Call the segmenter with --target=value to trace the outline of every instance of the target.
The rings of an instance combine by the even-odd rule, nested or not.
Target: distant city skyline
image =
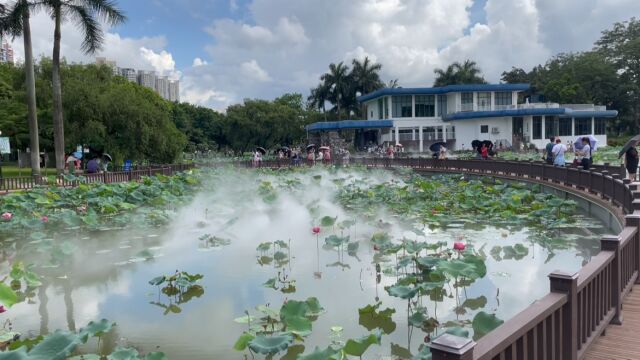
[[[130,81],[153,90],[165,99],[174,102],[180,102],[179,85],[179,80],[170,80],[168,76],[158,76],[156,71],[148,70],[138,70],[131,68],[124,68],[118,67],[117,62],[103,57],[96,57],[95,62],[96,65],[104,65],[112,68],[114,75],[121,76]]]
[[[11,46],[7,41],[7,40],[2,37],[2,35],[0,35],[0,63],[14,63],[14,52]]]

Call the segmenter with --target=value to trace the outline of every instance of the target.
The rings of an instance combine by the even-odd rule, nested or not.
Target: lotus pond
[[[548,292],[547,274],[555,270],[575,271],[598,252],[600,235],[609,231],[599,220],[583,215],[577,204],[543,192],[539,186],[452,175],[424,176],[409,171],[318,168],[309,169],[261,171],[222,169],[145,180],[139,184],[83,186],[77,189],[42,189],[0,198],[2,250],[0,301],[4,326],[0,343],[21,334],[21,340],[10,345],[18,359],[40,359],[43,352],[82,359],[140,359],[346,359],[428,359],[428,341],[446,332],[478,339]]]

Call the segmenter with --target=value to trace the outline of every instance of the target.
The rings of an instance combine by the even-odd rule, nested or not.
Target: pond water
[[[294,359],[297,353],[309,353],[317,346],[322,348],[371,333],[376,326],[384,330],[381,346],[373,345],[365,355],[366,359],[410,358],[409,354],[416,355],[425,341],[453,326],[467,328],[473,336],[472,322],[478,313],[494,314],[505,321],[548,292],[548,274],[555,270],[576,271],[597,252],[599,235],[608,231],[600,221],[575,213],[568,216],[575,222],[547,230],[492,220],[491,216],[445,221],[446,226],[430,226],[411,220],[408,228],[406,216],[386,208],[385,199],[372,199],[367,217],[357,216],[336,199],[336,193],[351,183],[364,189],[378,185],[403,188],[403,175],[388,172],[314,170],[304,172],[262,173],[227,171],[212,173],[192,203],[176,212],[169,228],[112,230],[88,232],[78,229],[46,234],[47,238],[61,245],[56,250],[36,251],[42,240],[33,241],[28,235],[3,242],[3,273],[7,272],[10,263],[16,260],[37,264],[34,270],[45,279],[30,301],[16,304],[9,313],[14,330],[33,335],[60,329],[76,330],[92,320],[106,318],[117,323],[116,329],[102,340],[102,351],[108,351],[118,345],[133,346],[145,352],[162,351],[171,359],[251,359],[250,351],[234,351],[234,343],[249,326],[234,321],[248,310],[253,316],[257,305],[268,305],[277,311],[285,301],[317,298],[324,311],[313,321],[311,334],[274,358]],[[407,249],[383,257],[371,239],[382,232],[393,242],[442,243],[439,255],[455,259],[461,255],[452,250],[454,242],[462,242],[486,262],[486,275],[465,284],[446,283],[442,295],[416,297],[410,301],[389,295],[384,287],[393,285],[411,271],[413,265],[397,266]],[[171,275],[177,270],[205,276],[199,281],[202,290],[170,296],[148,282],[161,274]],[[395,309],[390,319],[370,319],[359,315],[358,309],[379,302],[381,309]],[[357,247],[344,245],[342,250],[325,245],[325,238],[332,235],[347,236]],[[421,327],[411,326],[408,316],[420,308],[429,320]],[[337,224],[322,227],[317,237],[312,231],[323,216],[337,217]],[[257,250],[260,243],[281,241],[279,249]],[[55,256],[59,265],[48,265]],[[341,224],[344,220],[354,220],[355,224]],[[433,210],[431,216],[438,217],[440,211]]]

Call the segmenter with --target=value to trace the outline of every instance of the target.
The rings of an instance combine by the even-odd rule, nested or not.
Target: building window
[[[422,95],[420,96],[415,96],[415,117],[435,117],[435,95]]]
[[[562,118],[560,119],[559,120],[559,130],[557,135],[560,136],[571,136],[572,134],[572,119],[570,118]]]
[[[531,139],[538,140],[542,139],[542,117],[540,116],[534,116],[532,125],[533,127],[532,131],[533,135]]]
[[[401,118],[412,117],[412,96],[392,96],[393,118]]]
[[[462,112],[473,111],[473,93],[469,92],[464,92],[462,93],[461,94],[461,110]]]
[[[484,134],[488,134],[489,132],[489,126],[487,125],[481,125],[480,130],[481,133]]]
[[[557,117],[550,116],[546,116],[545,119],[545,139],[549,139],[558,135],[558,122]]]
[[[478,111],[490,111],[491,109],[491,93],[489,92],[478,92]]]
[[[438,116],[446,115],[448,113],[447,110],[447,95],[438,95],[437,100],[438,98]]]
[[[496,110],[502,110],[510,108],[512,104],[513,100],[512,93],[510,92],[496,92],[495,95],[495,105]]]
[[[606,135],[606,118],[595,118],[594,121],[595,121],[594,126],[594,135]]]
[[[576,118],[575,121],[575,135],[587,135],[591,134],[591,127],[592,121],[591,123],[592,118]]]
[[[370,112],[370,119],[373,119],[374,118],[374,114],[372,110]]]
[[[452,126],[448,128],[448,130],[447,135],[448,139],[454,140],[456,139],[455,126]]]
[[[413,130],[411,129],[403,129],[399,130],[399,140],[402,141],[408,141],[413,140]]]
[[[436,136],[436,131],[434,127],[425,127],[423,130],[423,139],[429,141],[435,140]]]
[[[378,118],[381,119],[383,118],[384,108],[384,98],[380,98],[379,100],[378,98]]]

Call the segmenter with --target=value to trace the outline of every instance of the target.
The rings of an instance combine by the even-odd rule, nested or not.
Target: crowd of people
[[[543,159],[549,164],[562,167],[566,166],[566,161],[565,154],[568,152],[573,152],[575,156],[574,165],[582,166],[586,171],[590,168],[593,162],[592,159],[592,155],[594,150],[592,140],[588,137],[584,137],[580,139],[581,146],[576,145],[575,150],[570,141],[566,146],[559,137],[551,137],[543,152]]]

